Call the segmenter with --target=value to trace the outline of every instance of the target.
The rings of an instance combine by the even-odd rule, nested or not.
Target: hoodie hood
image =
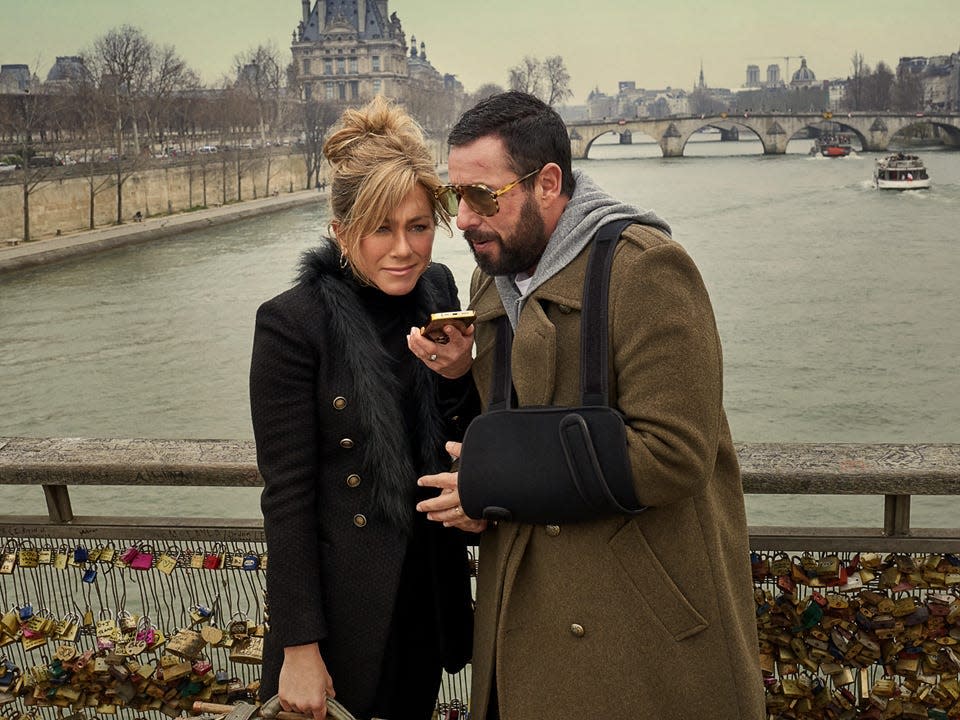
[[[670,235],[670,226],[652,211],[640,209],[617,200],[605,192],[580,170],[574,170],[575,190],[546,246],[525,295],[521,297],[514,281],[514,276],[496,276],[495,282],[505,310],[515,328],[524,301],[533,291],[560,271],[576,258],[603,225],[617,220],[632,219],[637,223],[654,227]]]

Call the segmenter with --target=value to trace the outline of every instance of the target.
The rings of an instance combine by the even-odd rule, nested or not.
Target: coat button
[[[351,474],[347,476],[346,481],[347,485],[352,488],[355,488],[359,486],[361,482],[360,476],[356,474]]]
[[[545,530],[546,534],[551,537],[555,537],[559,535],[561,530],[560,525],[546,525]]]
[[[558,308],[562,315],[563,314],[569,314],[572,312],[572,308],[569,306],[564,304],[560,304],[559,303]]]
[[[340,440],[340,446],[345,449],[352,449],[354,446],[354,441],[349,438],[345,438]]]
[[[353,519],[354,525],[359,528],[365,527],[367,523],[366,517],[362,514],[356,514]]]
[[[333,405],[334,409],[338,410],[342,410],[346,407],[347,403],[346,398],[339,396],[333,399]]]
[[[581,624],[573,623],[570,628],[572,635],[579,638],[584,637],[585,633],[584,627]]]

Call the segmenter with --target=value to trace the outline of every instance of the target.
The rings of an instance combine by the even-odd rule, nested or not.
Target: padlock
[[[188,658],[192,660],[199,657],[206,643],[201,634],[196,631],[184,628],[177,631],[166,643],[166,651],[181,658]]]
[[[233,662],[244,664],[258,664],[262,663],[263,646],[263,638],[254,636],[250,636],[234,643],[229,652],[229,659]]]
[[[204,555],[203,566],[204,569],[213,570],[220,569],[222,566],[224,561],[223,544],[218,542],[213,545],[211,552]]]
[[[189,613],[191,621],[191,627],[202,623],[210,619],[214,612],[209,608],[201,604],[195,604],[189,609]]]
[[[227,636],[225,634],[220,628],[213,624],[202,626],[200,633],[204,640],[212,646],[219,646]]]
[[[167,575],[171,575],[174,570],[176,569],[181,552],[179,548],[172,547],[161,553],[157,561],[156,568],[160,571]]]
[[[12,574],[16,567],[18,556],[16,543],[9,539],[4,545],[2,551],[0,551],[0,574]]]
[[[61,545],[56,552],[53,559],[53,565],[55,569],[62,570],[68,566],[69,552],[66,545]]]
[[[244,617],[234,620],[228,625],[228,634],[235,640],[244,640],[250,635],[250,625],[248,619]]]
[[[152,568],[154,559],[149,547],[145,546],[139,549],[135,557],[130,561],[129,566],[131,569],[142,570],[148,570]]]
[[[73,562],[77,564],[82,564],[88,562],[89,558],[89,552],[87,548],[83,546],[79,545],[74,548],[73,555]]]
[[[89,567],[84,569],[81,578],[82,582],[90,584],[95,583],[97,576],[97,571],[94,567]]]
[[[184,661],[163,668],[162,671],[163,682],[167,683],[189,675],[192,670],[192,663],[188,661]]]
[[[139,550],[136,545],[132,545],[119,555],[118,561],[128,566],[139,554]]]
[[[258,555],[252,552],[248,551],[243,556],[241,564],[241,569],[245,571],[255,571],[259,569],[260,565],[260,559]]]
[[[36,548],[27,539],[21,543],[20,548],[17,553],[17,564],[23,568],[35,568],[39,566],[39,554]]]
[[[116,550],[112,543],[107,543],[109,544],[97,547],[97,561],[106,564],[113,564],[116,558]]]

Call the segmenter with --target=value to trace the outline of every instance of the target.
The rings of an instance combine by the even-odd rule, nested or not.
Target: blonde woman
[[[440,182],[418,125],[399,108],[379,98],[362,108],[347,110],[323,150],[333,169],[331,234],[321,246],[304,254],[296,286],[263,304],[257,314],[250,382],[252,419],[264,488],[261,501],[268,550],[267,593],[269,628],[265,644],[261,699],[278,694],[282,708],[325,718],[327,697],[334,697],[359,718],[430,719],[444,668],[455,673],[470,659],[472,622],[464,536],[455,529],[429,522],[414,506],[437,492],[417,487],[418,476],[450,467],[443,443],[462,434],[456,418],[468,418],[477,398],[469,377],[471,331],[449,333],[449,344],[437,345],[417,331],[431,313],[459,309],[457,290],[450,269],[430,261],[436,225],[449,229],[449,217],[433,196]]]

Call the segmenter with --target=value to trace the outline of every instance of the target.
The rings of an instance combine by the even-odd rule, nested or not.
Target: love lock
[[[253,720],[257,717],[261,720],[311,720],[311,716],[282,710],[278,696],[274,696],[260,706],[245,702],[240,702],[233,705],[224,705],[199,701],[194,702],[192,708],[194,713],[203,714],[202,718],[196,718],[192,720],[207,720],[208,716],[215,716],[220,720]],[[332,698],[326,698],[327,716],[330,720],[357,720],[354,716],[342,705]]]

